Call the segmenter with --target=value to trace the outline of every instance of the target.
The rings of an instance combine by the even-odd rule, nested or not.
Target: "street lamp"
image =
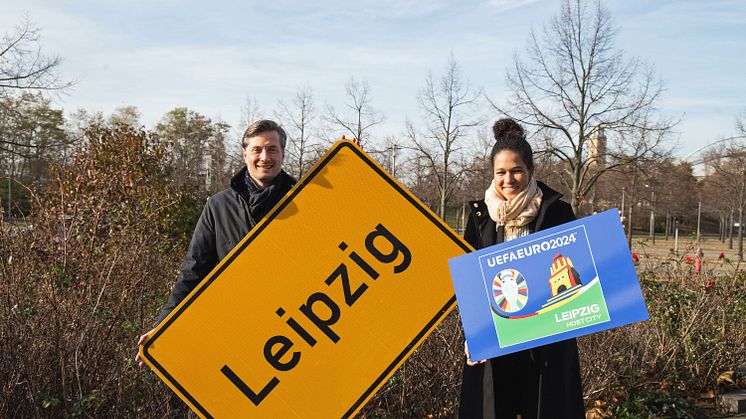
[[[391,155],[391,173],[394,178],[396,178],[396,162],[397,150],[401,148],[401,147],[396,144],[394,144],[390,147]]]
[[[652,240],[652,244],[655,244],[655,187],[647,184],[644,184],[645,188],[651,188],[650,211],[649,234],[650,239]]]
[[[655,241],[656,237],[655,232],[655,192],[654,188],[651,192],[651,200],[650,223],[650,237],[652,241],[652,244],[655,245]]]
[[[699,201],[698,204],[697,224],[697,232],[696,236],[698,245],[700,242],[700,234],[701,214],[701,201]]]

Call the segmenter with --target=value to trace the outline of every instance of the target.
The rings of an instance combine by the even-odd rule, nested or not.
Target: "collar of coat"
[[[248,171],[246,167],[244,167],[231,178],[230,187],[236,192],[240,195],[245,196],[249,194],[249,188],[246,182],[247,173]],[[281,170],[277,177],[284,177],[289,185],[293,186],[296,182],[295,178],[294,178],[288,174],[283,170]]]
[[[532,231],[537,231],[541,229],[546,213],[547,208],[553,203],[561,198],[562,194],[552,189],[542,182],[540,181],[536,181],[543,194],[542,201],[539,211],[535,219],[530,224],[533,226]],[[477,221],[477,224],[481,229],[484,224],[489,221],[493,223],[495,222],[490,219],[487,206],[484,200],[482,199],[469,202],[470,209]]]

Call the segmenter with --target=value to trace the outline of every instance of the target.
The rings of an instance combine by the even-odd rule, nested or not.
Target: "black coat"
[[[181,270],[167,303],[161,308],[158,318],[158,324],[177,306],[248,233],[284,196],[295,184],[295,179],[283,171],[274,179],[265,199],[251,209],[249,207],[249,197],[251,193],[245,180],[247,169],[243,169],[231,179],[231,187],[209,198],[198,220]]]
[[[459,412],[460,418],[515,418],[518,413],[524,419],[541,418],[585,418],[584,406],[576,339],[571,339],[494,358],[475,366],[464,365]],[[504,228],[496,229],[496,224],[489,216],[485,202],[481,200],[470,202],[471,210],[464,239],[477,249],[503,242]],[[576,219],[570,205],[558,199],[562,195],[538,181],[543,194],[542,202],[538,215],[530,224],[531,232],[559,225]]]

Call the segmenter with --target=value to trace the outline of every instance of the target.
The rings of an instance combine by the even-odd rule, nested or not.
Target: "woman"
[[[537,418],[585,418],[576,340],[572,339],[475,363],[468,358],[464,367],[459,412],[460,418],[516,418],[519,414],[522,419]],[[491,153],[494,179],[485,193],[485,199],[471,202],[471,211],[464,238],[474,247],[479,249],[529,234],[533,232],[562,224],[575,219],[570,205],[558,199],[562,195],[533,178],[534,168],[532,150],[520,125],[512,119],[500,119],[494,125],[493,130],[496,142]]]

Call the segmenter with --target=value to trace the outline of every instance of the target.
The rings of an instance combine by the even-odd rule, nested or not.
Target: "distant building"
[[[555,296],[562,292],[582,283],[579,274],[573,265],[571,259],[558,253],[554,258],[550,269],[551,275],[549,282],[552,296]]]
[[[591,165],[596,166],[601,169],[605,167],[606,163],[607,143],[607,138],[603,128],[597,128],[589,140],[588,155],[589,160],[591,160]]]

